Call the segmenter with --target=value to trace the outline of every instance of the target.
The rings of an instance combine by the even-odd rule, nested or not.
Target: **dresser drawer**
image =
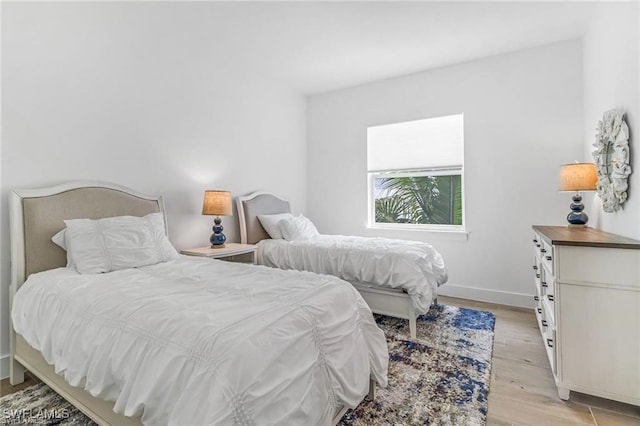
[[[533,271],[535,287],[537,291],[537,292],[540,296],[542,293],[541,280],[542,282],[542,266],[539,262],[537,257],[534,257],[534,263],[532,267]]]
[[[550,298],[549,295],[540,297],[540,302],[543,311],[542,316],[547,322],[550,328],[556,329],[555,304],[555,298],[553,297]]]
[[[538,234],[534,233],[532,239],[536,253],[539,253],[540,248],[542,248],[542,240],[540,236]]]
[[[537,301],[535,307],[535,313],[537,322],[541,332],[543,335],[547,330],[549,328],[554,328],[554,324],[552,320],[549,320],[547,313],[541,301]]]
[[[542,297],[540,293],[536,291],[536,293],[533,298],[534,298],[534,310],[539,326],[544,313],[542,305]]]
[[[543,294],[549,293],[551,294],[555,293],[554,289],[554,285],[557,280],[548,264],[542,262],[541,267],[541,286],[543,289]]]
[[[555,272],[553,264],[554,256],[554,248],[545,241],[541,239],[541,246],[539,250],[540,254],[541,262],[549,270],[552,275],[555,275]]]
[[[555,313],[556,291],[556,281],[550,270],[546,264],[542,264],[541,285],[542,291],[540,299],[541,304],[546,308],[546,318],[555,324]]]
[[[556,331],[549,325],[544,328],[542,333],[543,341],[545,348],[550,364],[554,377],[557,373],[556,350],[555,348],[556,342]]]
[[[549,300],[542,294],[536,302],[536,317],[543,341],[544,347],[554,375],[556,374],[556,332],[556,327],[553,302],[549,303]]]

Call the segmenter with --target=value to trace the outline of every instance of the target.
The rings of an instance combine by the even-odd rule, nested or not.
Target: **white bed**
[[[96,274],[79,274],[75,269],[65,268],[66,254],[49,240],[64,227],[63,219],[100,218],[127,215],[139,217],[164,210],[161,198],[141,195],[121,186],[99,183],[74,183],[41,190],[13,191],[11,197],[12,276],[11,384],[21,383],[25,367],[99,424],[125,425],[134,424],[335,424],[347,408],[357,405],[367,392],[373,391],[374,381],[385,386],[388,357],[385,339],[362,298],[345,282],[331,277],[207,259],[176,256],[159,263]]]
[[[374,312],[409,320],[411,337],[416,338],[416,317],[427,312],[433,302],[437,301],[437,287],[447,281],[447,271],[441,256],[433,247],[425,243],[391,239],[317,234],[311,223],[302,218],[286,218],[291,209],[287,201],[267,192],[258,192],[236,199],[240,223],[241,242],[258,244],[257,259],[259,264],[284,269],[304,270],[324,274],[333,275],[350,282],[362,295]],[[287,234],[287,225],[298,222],[304,231],[307,226],[313,228],[305,238],[278,238],[282,233]],[[267,218],[271,223],[265,222]]]

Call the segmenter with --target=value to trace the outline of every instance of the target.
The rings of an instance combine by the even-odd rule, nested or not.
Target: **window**
[[[464,226],[463,191],[463,114],[371,127],[367,129],[367,156],[369,183],[369,225],[413,229],[462,230]]]

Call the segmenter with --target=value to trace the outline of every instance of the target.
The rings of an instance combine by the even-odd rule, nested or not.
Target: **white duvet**
[[[379,238],[333,235],[320,235],[309,240],[289,241],[278,239],[261,240],[258,244],[258,263],[277,268],[298,270],[333,275],[351,282],[358,282],[381,287],[404,289],[411,298],[416,313],[423,314],[427,312],[437,292],[437,287],[447,281],[447,271],[441,255],[429,244],[420,242]]]
[[[70,269],[62,268],[32,275],[15,295],[12,313],[14,328],[72,385],[81,386],[95,396],[115,402],[115,411],[128,416],[142,415],[142,423],[150,425],[328,425],[338,405],[356,406],[367,392],[370,377],[386,387],[388,356],[385,338],[364,301],[348,283],[332,277],[198,258],[181,257],[177,260],[139,268],[92,275],[81,275]]]

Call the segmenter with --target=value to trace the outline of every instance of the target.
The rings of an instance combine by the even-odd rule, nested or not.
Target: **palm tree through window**
[[[373,127],[368,128],[368,158],[370,225],[397,226],[409,228],[460,229],[464,227],[463,187],[463,115],[455,115]]]

